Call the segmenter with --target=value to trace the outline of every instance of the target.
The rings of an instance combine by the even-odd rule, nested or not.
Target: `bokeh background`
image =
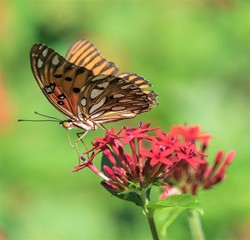
[[[137,126],[139,121],[151,121],[153,126],[160,126],[167,131],[171,125],[182,124],[199,124],[204,131],[211,133],[214,137],[209,149],[210,161],[219,149],[227,151],[233,149],[237,150],[237,157],[229,167],[226,181],[210,190],[201,193],[199,197],[205,212],[201,219],[206,237],[211,240],[243,240],[250,239],[249,220],[249,206],[250,202],[249,189],[250,180],[249,163],[249,42],[250,38],[249,25],[249,1],[232,0],[160,1],[35,1],[0,0],[1,27],[0,44],[1,53],[0,88],[1,179],[0,186],[0,239],[36,240],[91,239],[125,240],[130,239],[151,239],[147,223],[139,208],[130,203],[119,200],[111,196],[100,184],[100,179],[87,170],[72,174],[71,171],[77,163],[77,155],[69,144],[65,130],[55,123],[17,123],[18,118],[39,119],[32,113],[36,111],[56,117],[63,118],[43,95],[32,75],[29,60],[29,50],[34,43],[41,42],[51,46],[63,56],[73,42],[83,37],[88,39],[95,44],[105,58],[115,62],[121,71],[136,72],[150,81],[158,95],[159,106],[133,119],[108,125],[117,129],[123,125]],[[169,239],[190,239],[189,230],[183,213],[169,230]],[[104,132],[99,128],[96,132],[90,132],[84,139],[88,145],[95,136],[103,136]]]

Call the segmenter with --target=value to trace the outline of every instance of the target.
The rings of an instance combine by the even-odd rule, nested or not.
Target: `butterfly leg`
[[[107,128],[105,128],[102,124],[98,124],[103,130],[107,132],[108,131]]]
[[[74,147],[78,155],[79,163],[80,166],[80,162],[82,154],[79,150],[79,149],[77,144],[80,140],[84,145],[86,149],[86,146],[83,141],[84,140],[82,140],[85,135],[86,135],[88,131],[84,131],[84,132],[77,133],[78,138],[74,141]]]
[[[67,133],[68,140],[71,146],[71,147],[75,148],[75,146],[71,141],[68,129],[66,129]]]

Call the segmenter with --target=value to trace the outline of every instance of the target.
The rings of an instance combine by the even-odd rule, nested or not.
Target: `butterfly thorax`
[[[62,126],[66,129],[82,129],[86,131],[92,130],[96,130],[97,126],[94,123],[94,122],[87,119],[83,120],[85,121],[76,120],[72,120],[68,119],[68,120],[61,121],[60,124]]]

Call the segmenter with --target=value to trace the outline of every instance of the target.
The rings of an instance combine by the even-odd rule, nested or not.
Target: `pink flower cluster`
[[[85,163],[76,167],[74,171],[78,171],[86,167],[90,168],[94,172],[103,178],[102,185],[106,188],[117,193],[127,192],[137,190],[147,189],[155,185],[162,186],[164,190],[161,197],[164,198],[177,189],[183,193],[189,193],[196,194],[199,187],[204,188],[208,188],[222,180],[224,177],[226,167],[234,159],[234,152],[229,153],[224,160],[223,153],[219,151],[214,165],[210,168],[205,158],[208,156],[204,153],[211,138],[210,135],[201,133],[198,126],[174,126],[168,134],[157,128],[150,128],[150,123],[143,125],[140,124],[139,128],[124,127],[116,134],[113,129],[107,131],[104,138],[95,138],[95,142],[93,142],[93,148],[84,154],[91,154],[88,160],[82,159]],[[93,164],[93,160],[100,152],[106,157],[102,164],[102,172]],[[200,142],[200,147],[197,146]]]

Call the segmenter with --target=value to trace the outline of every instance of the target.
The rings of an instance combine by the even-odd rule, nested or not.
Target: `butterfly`
[[[150,109],[158,104],[156,100],[157,95],[154,91],[145,89],[151,86],[147,80],[140,76],[134,73],[118,73],[118,69],[115,64],[102,57],[94,45],[86,39],[82,39],[73,44],[69,49],[65,58],[44,44],[34,44],[30,52],[30,59],[32,72],[39,86],[46,97],[54,107],[62,113],[67,119],[61,122],[62,126],[67,129],[82,129],[81,138],[90,130],[96,130],[97,126],[105,128],[102,124],[135,117],[138,114],[149,111]]]

